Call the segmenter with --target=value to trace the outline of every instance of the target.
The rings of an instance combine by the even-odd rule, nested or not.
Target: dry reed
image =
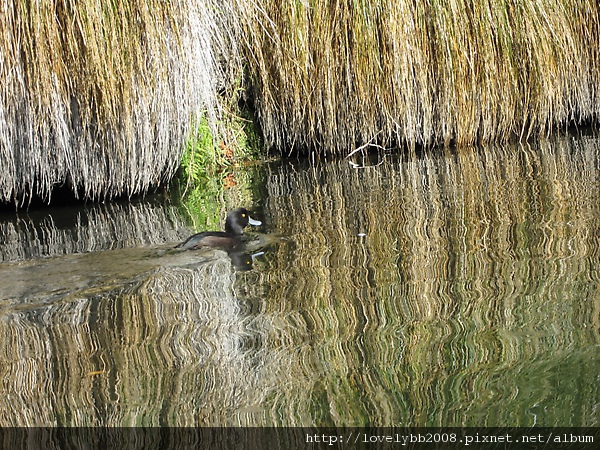
[[[246,81],[241,67],[245,68],[266,146],[284,151],[309,148],[322,152],[346,153],[365,143],[408,146],[500,141],[547,132],[560,124],[597,121],[600,105],[600,9],[596,0],[549,0],[544,2],[451,0],[431,0],[427,2],[310,0],[288,2],[243,0],[198,2],[145,0],[102,2],[98,0],[21,0],[3,3],[0,24],[0,201],[24,204],[36,195],[48,200],[54,187],[67,184],[80,198],[95,199],[139,193],[170,178],[179,164],[183,144],[198,116],[205,114],[214,133],[225,132],[216,128],[224,98],[235,98]]]
[[[234,51],[224,35],[216,31],[217,24],[225,20],[210,2],[201,2],[144,0],[103,2],[96,0],[41,0],[34,3],[28,0],[3,3],[0,25],[0,77],[2,81],[0,107],[0,201],[24,204],[37,195],[49,201],[54,186],[66,184],[81,198],[95,199],[140,193],[170,178],[178,166],[185,138],[189,135],[193,118],[204,108],[213,126],[218,112],[215,92],[223,83],[224,77],[214,52],[218,49]]]
[[[352,2],[323,0],[286,2],[267,0],[258,4],[239,0],[237,15],[245,26],[247,58],[255,87],[256,103],[267,144],[279,149],[310,148],[320,151],[345,152],[367,142],[394,145],[470,144],[477,142],[501,141],[546,132],[560,124],[597,120],[599,111],[600,63],[600,9],[596,0],[550,0],[545,2],[450,0],[419,2],[388,0],[373,2],[362,0]]]

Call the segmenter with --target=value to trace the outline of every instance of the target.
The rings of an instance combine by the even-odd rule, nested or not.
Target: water
[[[598,269],[600,242],[600,140],[593,136],[564,137],[528,145],[428,152],[397,157],[390,155],[334,161],[273,163],[257,168],[249,190],[228,192],[208,203],[178,204],[159,197],[137,202],[43,210],[33,214],[5,214],[0,222],[0,426],[66,425],[425,426],[600,426],[600,295]],[[212,207],[221,219],[232,206],[250,206],[262,222],[262,240],[237,267],[223,251],[175,252],[172,245],[216,220],[205,217]]]

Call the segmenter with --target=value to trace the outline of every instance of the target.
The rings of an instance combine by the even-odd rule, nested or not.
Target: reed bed
[[[211,2],[140,0],[118,0],[108,3],[97,0],[42,0],[3,2],[0,25],[0,77],[2,81],[0,107],[0,201],[23,204],[38,196],[49,202],[53,187],[68,185],[78,197],[95,200],[121,195],[134,195],[169,179],[178,167],[184,142],[191,132],[194,119],[203,113],[214,127],[219,113],[216,93],[228,75],[217,61],[220,49],[228,55],[236,49],[227,40],[227,35],[217,31],[218,24],[226,20]]]
[[[278,149],[310,148],[320,152],[346,152],[366,143],[388,146],[405,145],[467,144],[523,138],[533,133],[545,133],[562,124],[597,121],[600,102],[600,26],[598,1],[592,0],[507,1],[441,0],[422,2],[383,0],[375,2],[359,0],[353,2],[324,0],[284,2],[267,0],[259,4],[239,0],[237,15],[245,26],[246,55],[255,91],[257,110],[267,144]]]
[[[226,137],[212,140],[214,148],[238,140],[223,118],[234,116],[238,97],[255,107],[266,146],[282,151],[307,150],[345,154],[367,143],[387,147],[504,141],[545,132],[564,124],[597,122],[600,105],[600,8],[596,0],[549,0],[544,2],[451,0],[431,0],[426,2],[310,0],[287,2],[268,0],[199,1],[117,0],[107,4],[98,0],[19,0],[2,4],[0,28],[0,201],[24,205],[36,196],[49,201],[54,187],[65,185],[81,198],[94,200],[139,193],[172,177],[180,163],[183,149],[201,120],[207,120],[213,134]]]

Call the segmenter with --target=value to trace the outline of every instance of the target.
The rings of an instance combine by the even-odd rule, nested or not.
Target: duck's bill
[[[262,225],[262,222],[254,219],[250,217],[248,217],[249,221],[249,224],[253,226],[258,226]]]

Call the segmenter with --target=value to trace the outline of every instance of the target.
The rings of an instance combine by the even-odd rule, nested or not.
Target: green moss
[[[244,112],[242,117],[230,115],[212,128],[206,115],[201,116],[195,132],[188,142],[180,166],[179,175],[173,184],[172,193],[195,229],[218,229],[226,212],[238,206],[252,207],[255,195],[255,182],[262,144],[262,140],[255,126],[250,113]],[[218,130],[218,137],[213,134],[214,128]]]
[[[198,122],[196,130],[189,139],[180,165],[180,174],[188,184],[202,183],[206,178],[210,178],[229,170],[233,167],[242,166],[255,162],[260,159],[260,151],[263,145],[261,137],[250,112],[246,111],[239,116],[230,115],[214,127],[210,126],[207,116],[203,114]],[[214,129],[218,130],[218,136],[214,135]]]
[[[205,178],[209,171],[214,169],[217,165],[217,155],[215,149],[213,136],[206,115],[203,114],[199,120],[196,132],[189,138],[182,160],[180,170],[180,175],[186,179],[188,183],[194,182],[198,182]]]

